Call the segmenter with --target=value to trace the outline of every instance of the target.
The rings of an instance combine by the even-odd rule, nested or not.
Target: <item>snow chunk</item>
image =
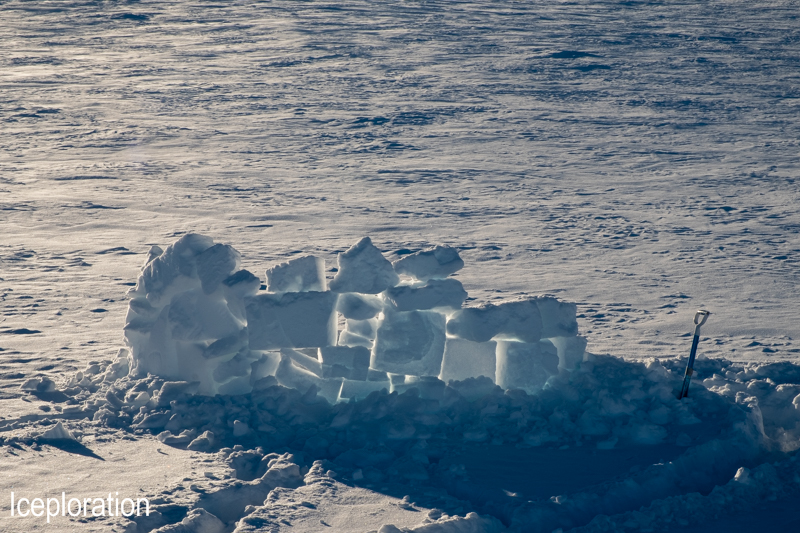
[[[474,377],[485,376],[495,382],[496,362],[496,342],[492,341],[480,343],[456,338],[449,338],[446,340],[441,372],[439,378],[444,381],[459,381]]]
[[[339,300],[337,304],[337,309],[345,318],[357,320],[365,320],[375,317],[384,308],[381,299],[377,297],[354,293],[344,293],[339,296]]]
[[[289,292],[285,293],[258,295],[246,301],[246,308],[250,349],[267,350],[286,347],[318,347],[334,345],[336,341],[336,323],[334,311],[337,295],[331,292]]]
[[[324,270],[325,264],[323,259],[312,255],[308,255],[285,262],[266,270],[267,290],[271,292],[291,292],[324,291],[328,290]]]
[[[397,311],[424,310],[437,308],[454,309],[459,309],[468,295],[460,282],[454,279],[434,279],[427,282],[424,286],[417,288],[409,286],[399,286],[390,288],[385,291],[386,299]]]
[[[362,346],[371,350],[374,344],[374,341],[360,335],[351,332],[345,329],[340,333],[337,344],[340,346]]]
[[[345,330],[356,335],[372,340],[375,338],[378,325],[378,319],[357,320],[347,319],[345,323]]]
[[[578,327],[576,318],[577,306],[573,303],[559,301],[555,297],[537,297],[535,300],[540,312],[542,324],[541,338],[560,337],[568,337],[577,335],[578,331]]]
[[[214,245],[211,238],[195,234],[187,234],[171,245],[160,255],[151,261],[145,266],[132,295],[146,297],[149,303],[154,306],[162,306],[168,303],[175,294],[198,287],[202,284],[197,276],[197,256]]]
[[[570,370],[574,369],[584,360],[585,349],[587,345],[587,340],[583,337],[576,336],[572,337],[554,337],[549,339],[552,344],[556,347],[559,360],[559,368]]]
[[[388,312],[379,325],[371,359],[371,368],[393,373],[422,376],[436,376],[440,374],[445,341],[445,315],[430,311]]]
[[[338,259],[339,270],[330,285],[331,291],[342,292],[353,292],[371,294],[377,294],[390,287],[394,286],[399,282],[399,278],[393,269],[391,264],[372,243],[369,237],[365,237],[345,252],[339,254]]]
[[[236,333],[244,326],[231,312],[221,294],[211,295],[203,294],[203,291],[191,290],[175,296],[168,307],[167,316],[172,339],[184,341],[202,341],[219,339]]]
[[[331,347],[323,347],[319,349],[319,358],[322,364],[331,365],[340,365],[349,368],[368,368],[370,360],[370,351],[363,347],[329,346]]]
[[[542,320],[536,299],[509,302],[498,305],[488,304],[482,307],[461,309],[453,314],[447,324],[447,333],[451,335],[475,342],[486,342],[492,339],[516,340],[523,342],[536,342],[541,338],[542,328]]]
[[[196,259],[197,269],[197,273],[203,290],[207,295],[213,292],[218,288],[221,283],[240,267],[241,257],[238,251],[229,245],[220,244],[216,244],[197,255]]]
[[[68,429],[64,428],[61,421],[59,421],[52,427],[40,434],[39,439],[56,440],[76,440],[72,433]]]
[[[358,380],[343,379],[339,400],[344,401],[354,399],[358,400],[366,397],[373,392],[379,392],[384,390],[388,392],[391,390],[391,385],[389,380],[382,381]]]
[[[431,250],[421,251],[407,256],[394,262],[393,267],[396,273],[411,276],[421,281],[426,281],[430,279],[443,279],[465,266],[456,249],[448,246],[437,246]]]
[[[496,383],[504,389],[521,389],[530,394],[534,394],[540,390],[551,376],[558,374],[559,357],[545,348],[545,342],[527,343],[508,341],[498,341],[497,346],[497,376]]]
[[[188,515],[179,523],[170,525],[164,526],[154,531],[153,533],[223,533],[226,531],[224,523],[214,515],[201,508],[197,508],[190,511]]]

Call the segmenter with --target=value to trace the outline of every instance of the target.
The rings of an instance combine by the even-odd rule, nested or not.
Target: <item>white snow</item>
[[[490,531],[794,531],[799,528],[797,286],[798,234],[797,6],[782,0],[763,6],[741,3],[364,2],[168,3],[13,2],[3,3],[0,120],[0,443],[0,531],[82,531],[223,530]],[[318,347],[251,348],[245,300],[264,295],[327,292],[337,274],[341,279],[326,345],[376,348],[376,334],[392,312],[434,313],[452,322],[455,306],[433,307],[415,291],[448,275],[468,292],[464,310],[537,300],[542,332],[534,339],[513,328],[475,323],[445,336],[441,373],[450,368],[448,344],[495,343],[495,376],[461,377],[491,373],[491,349],[447,382],[406,366],[390,372],[353,366],[322,363]],[[145,495],[156,511],[148,520],[54,518],[53,523],[8,516],[11,490],[26,497]],[[691,342],[691,317],[699,306],[714,312],[703,330],[689,398],[675,400]],[[523,347],[536,345],[548,371],[533,375],[503,370],[500,346]],[[316,264],[290,268],[282,286],[253,275],[312,255]],[[365,246],[338,267],[337,257],[366,234],[377,248]],[[413,298],[396,310],[386,289]],[[75,439],[41,438],[59,425]],[[310,336],[295,318],[287,322],[294,336]],[[398,324],[397,342],[416,340]],[[141,283],[125,298],[145,263]]]

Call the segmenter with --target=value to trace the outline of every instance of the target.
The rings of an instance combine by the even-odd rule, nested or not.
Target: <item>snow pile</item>
[[[242,394],[269,383],[273,375],[281,385],[305,391],[313,386],[330,402],[362,398],[377,390],[395,391],[413,386],[427,390],[442,389],[445,381],[484,376],[504,388],[536,392],[561,370],[573,370],[584,357],[586,341],[577,335],[576,307],[547,296],[474,308],[461,308],[468,295],[458,280],[448,277],[464,265],[455,248],[443,246],[411,254],[391,264],[366,237],[338,257],[338,270],[328,290],[323,258],[304,256],[266,270],[266,292],[260,292],[260,279],[241,267],[241,256],[230,245],[214,244],[210,238],[189,233],[164,250],[153,247],[135,288],[129,292],[131,299],[125,327],[125,339],[130,349],[130,374],[140,376],[150,374],[169,380],[190,382],[198,395]],[[339,314],[346,326],[338,332]]]
[[[629,362],[610,356],[588,355],[571,371],[561,370],[533,395],[519,389],[504,390],[485,376],[446,383],[427,375],[393,384],[394,392],[374,391],[362,400],[331,404],[317,394],[316,386],[304,390],[282,386],[275,376],[268,376],[249,394],[208,396],[195,394],[198,384],[122,374],[127,368],[124,351],[115,363],[90,365],[61,390],[73,403],[62,408],[64,417],[92,417],[97,423],[139,433],[155,433],[163,444],[213,453],[229,465],[238,482],[199,494],[194,509],[175,530],[190,530],[195,525],[224,523],[227,530],[253,531],[289,516],[311,520],[315,509],[344,513],[321,492],[321,486],[354,487],[398,495],[409,494],[416,506],[433,512],[431,523],[394,521],[400,531],[450,531],[500,531],[500,522],[511,531],[659,531],[686,524],[694,524],[756,505],[765,499],[788,498],[800,491],[800,470],[795,454],[800,447],[800,369],[789,363],[738,366],[724,360],[698,359],[690,397],[677,401],[685,360]],[[503,450],[517,450],[532,458],[546,456],[552,464],[532,477],[553,475],[574,481],[571,487],[543,495],[494,493],[469,473],[475,466],[457,456],[466,447],[481,447],[480,462],[504,468]],[[622,471],[586,485],[571,460],[591,456],[598,463],[633,458]],[[335,346],[323,350],[325,364],[364,368],[369,352],[337,351]],[[304,471],[321,461],[328,477],[312,480]],[[662,461],[647,460],[647,449],[657,449]],[[130,531],[143,532],[153,528],[143,523]],[[301,499],[316,506],[299,509]]]

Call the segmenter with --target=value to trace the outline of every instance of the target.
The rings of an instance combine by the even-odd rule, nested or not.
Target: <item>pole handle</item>
[[[702,326],[706,321],[711,312],[706,310],[697,310],[694,319],[694,324],[697,326]]]

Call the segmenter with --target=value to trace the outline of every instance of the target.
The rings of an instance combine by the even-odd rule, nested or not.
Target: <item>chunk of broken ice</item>
[[[411,276],[422,281],[445,278],[463,267],[464,263],[456,249],[448,246],[436,246],[431,250],[421,251],[404,257],[394,262],[393,265],[395,272]]]
[[[324,291],[328,290],[324,270],[325,265],[324,259],[310,255],[284,262],[266,270],[267,290],[271,292],[291,292]]]
[[[330,285],[331,291],[342,292],[353,292],[369,294],[377,294],[390,287],[394,286],[400,281],[391,264],[372,243],[369,237],[365,237],[345,252],[339,254],[338,259],[339,270]]]

